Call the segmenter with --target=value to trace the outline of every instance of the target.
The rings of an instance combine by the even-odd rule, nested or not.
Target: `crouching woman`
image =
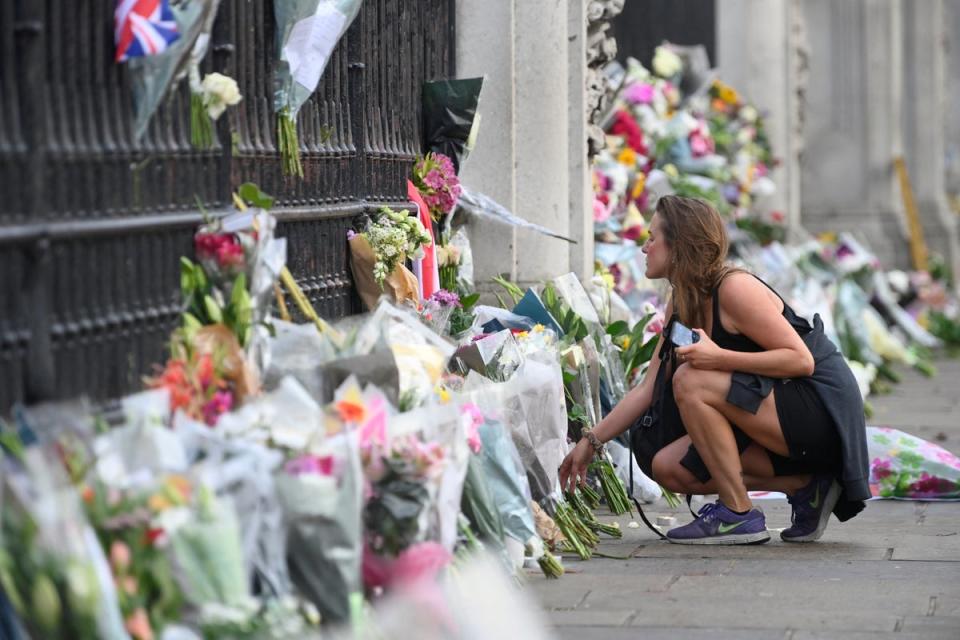
[[[837,348],[825,337],[819,316],[812,325],[793,311],[775,291],[757,277],[726,264],[728,241],[723,221],[709,204],[695,199],[667,195],[659,200],[644,248],[647,278],[667,278],[672,290],[666,313],[669,320],[645,377],[565,458],[559,471],[564,488],[584,480],[587,466],[600,446],[633,426],[632,445],[640,467],[668,490],[686,494],[718,494],[718,501],[704,505],[692,522],[667,532],[669,542],[684,544],[756,544],[769,540],[764,513],[751,503],[748,489],[785,492],[792,507],[791,525],[780,533],[785,542],[809,542],[821,537],[832,512],[842,521],[856,515],[870,496],[863,404],[856,380]],[[697,341],[679,346],[671,339],[675,322],[693,329]]]

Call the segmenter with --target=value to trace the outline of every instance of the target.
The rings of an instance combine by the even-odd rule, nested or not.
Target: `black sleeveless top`
[[[754,353],[764,351],[762,347],[745,335],[731,333],[724,328],[720,320],[719,283],[713,292],[713,302],[712,306],[713,314],[711,338],[719,347],[733,351]],[[772,291],[783,302],[783,310],[782,314],[802,338],[813,329],[806,319],[798,315],[794,311],[773,288],[757,276],[750,274]]]

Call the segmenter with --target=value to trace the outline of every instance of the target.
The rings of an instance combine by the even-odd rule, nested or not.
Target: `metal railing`
[[[207,152],[190,147],[189,95],[185,83],[162,104],[141,141],[134,140],[130,80],[125,66],[113,63],[113,0],[13,0],[0,6],[0,414],[17,401],[69,397],[83,392],[100,401],[137,389],[153,363],[162,362],[167,338],[179,315],[178,256],[192,253],[192,233],[202,218],[196,201],[213,213],[228,208],[232,189],[249,180],[276,197],[279,234],[288,237],[289,266],[320,314],[334,319],[361,310],[349,270],[345,233],[357,215],[381,204],[404,205],[410,164],[421,147],[420,96],[423,81],[452,74],[452,0],[364,0],[360,14],[334,52],[318,89],[297,117],[305,179],[288,179],[281,174],[272,104],[275,37],[272,0],[223,0],[204,71],[220,71],[235,78],[245,99],[217,124],[219,144]]]

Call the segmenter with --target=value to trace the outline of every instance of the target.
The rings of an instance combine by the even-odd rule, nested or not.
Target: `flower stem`
[[[285,108],[278,113],[277,135],[279,152],[281,156],[283,174],[303,178],[304,174],[301,162],[296,122],[290,115],[289,108]]]
[[[201,149],[212,149],[214,141],[214,136],[212,122],[205,108],[202,95],[197,93],[191,93],[191,143],[194,148]]]

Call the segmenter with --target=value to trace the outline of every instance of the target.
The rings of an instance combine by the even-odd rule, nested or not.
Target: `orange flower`
[[[167,484],[182,497],[184,501],[188,500],[191,494],[192,488],[190,482],[186,477],[178,475],[172,475],[167,480]]]
[[[635,151],[631,148],[625,147],[620,153],[617,158],[620,163],[631,167],[636,165],[637,155]]]
[[[361,423],[365,418],[366,412],[365,408],[362,404],[343,400],[336,403],[336,409],[340,418],[343,422],[356,423]]]
[[[85,503],[89,504],[93,502],[95,495],[94,490],[88,485],[84,485],[81,494],[82,499]]]
[[[197,366],[197,377],[203,389],[207,388],[213,382],[214,376],[214,365],[212,356],[206,353],[200,356]]]
[[[155,512],[160,512],[174,505],[166,496],[158,493],[151,496],[148,500],[148,507]]]

